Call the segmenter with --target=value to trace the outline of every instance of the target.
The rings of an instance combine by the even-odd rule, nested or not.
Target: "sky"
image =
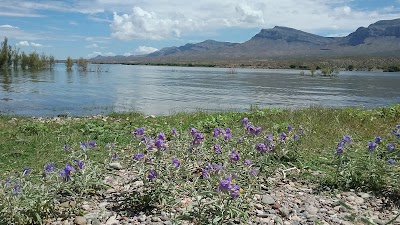
[[[208,39],[241,43],[248,40],[264,28],[272,28],[276,26],[285,26],[324,36],[345,36],[362,26],[366,26],[379,20],[383,20],[400,18],[400,0],[217,0],[199,0],[195,1],[185,0],[63,0],[0,0],[0,37],[2,42],[6,36],[10,44],[23,51],[28,52],[34,51],[54,56],[58,59],[64,59],[69,56],[73,58],[91,58],[99,55],[108,56],[123,55],[127,56],[148,54],[164,47],[179,46],[189,43],[197,43]]]

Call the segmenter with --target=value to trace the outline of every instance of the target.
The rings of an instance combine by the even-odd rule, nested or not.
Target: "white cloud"
[[[29,42],[27,41],[21,41],[17,43],[16,46],[30,46]]]
[[[4,24],[6,25],[0,25],[0,28],[13,29],[19,29],[19,27],[10,25],[8,24]]]
[[[243,28],[270,28],[277,25],[291,27],[309,32],[315,33],[328,30],[333,33],[346,32],[362,26],[366,26],[379,20],[400,18],[399,7],[395,8],[382,7],[371,10],[363,10],[351,6],[352,0],[304,0],[300,2],[293,0],[271,0],[267,2],[263,0],[229,0],[213,1],[209,0],[195,1],[189,4],[183,0],[175,0],[173,6],[164,0],[155,0],[150,3],[147,1],[132,3],[133,10],[126,13],[126,9],[114,12],[111,26],[111,37],[122,40],[143,39],[152,39],[156,40],[179,37],[197,32],[211,32],[218,29],[230,27]],[[112,5],[111,1],[102,0],[103,4],[110,6],[109,10],[125,3],[120,2]]]
[[[138,55],[142,55],[149,54],[153,52],[158,51],[158,49],[153,47],[144,46],[140,46],[133,52]]]
[[[49,46],[45,46],[41,44],[33,42],[23,41],[18,41],[20,42],[16,43],[16,46],[26,47],[30,46],[35,48],[42,47],[51,47]]]
[[[43,45],[38,43],[30,42],[30,46],[35,47],[43,47]]]
[[[105,57],[110,56],[116,56],[116,54],[112,52],[105,52],[105,53],[97,51],[93,51],[93,52],[87,55],[87,58],[91,58],[95,57],[99,55],[102,56],[107,56]]]
[[[123,55],[127,57],[133,55],[132,53],[124,53]]]
[[[89,44],[91,45],[87,45],[84,47],[89,48],[96,48],[100,47],[96,44]]]
[[[171,37],[180,37],[182,30],[192,30],[196,27],[196,23],[192,20],[188,18],[181,18],[177,19],[173,18],[167,18],[160,16],[154,12],[149,12],[144,10],[139,7],[134,7],[131,15],[126,14],[120,15],[114,12],[113,17],[113,22],[111,25],[112,32],[111,36],[115,38],[123,40],[138,39],[150,39],[157,40],[166,38]]]
[[[70,21],[69,24],[73,26],[78,26],[79,24],[78,23],[74,21]]]

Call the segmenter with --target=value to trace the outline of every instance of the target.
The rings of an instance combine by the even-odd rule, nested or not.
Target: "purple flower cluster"
[[[191,145],[198,145],[205,139],[204,134],[200,133],[197,129],[193,128],[191,128],[190,130],[191,136],[192,134],[193,139],[191,143],[193,144]]]
[[[239,161],[240,157],[240,153],[238,153],[234,148],[231,152],[230,156],[229,154],[229,159],[232,161],[236,162]]]
[[[264,143],[260,143],[255,145],[255,149],[261,153],[261,154],[266,153],[272,151],[275,146],[274,146],[272,142],[268,142],[268,144]]]
[[[179,168],[181,163],[180,163],[179,159],[175,158],[172,160],[172,164],[177,168]]]
[[[147,173],[147,177],[150,181],[156,179],[158,177],[158,173],[154,170],[150,170],[148,174]]]
[[[44,169],[45,173],[50,173],[56,170],[56,167],[54,163],[50,163],[46,165],[45,165]]]
[[[139,161],[140,160],[144,160],[145,158],[143,153],[139,152],[135,154],[133,160]]]
[[[233,178],[229,176],[224,179],[221,179],[218,186],[218,191],[229,193],[232,198],[236,198],[239,197],[241,190],[240,186],[234,183]]]
[[[213,149],[215,153],[221,153],[222,151],[221,146],[217,144],[214,144]]]
[[[135,137],[140,136],[144,136],[145,132],[145,130],[142,126],[142,128],[136,128],[133,135]]]
[[[220,129],[222,128],[214,128],[213,131],[213,137],[219,137],[217,136],[222,135],[224,138],[224,140],[230,140],[232,138],[232,134],[230,128]]]
[[[261,127],[253,126],[249,121],[247,117],[242,120],[242,124],[245,126],[245,130],[249,133],[255,135],[257,135],[261,133],[262,132],[262,128]]]
[[[80,148],[85,151],[89,148],[96,148],[96,142],[94,140],[90,140],[89,142],[84,141],[80,142]]]
[[[394,135],[398,138],[400,138],[400,124],[398,125],[396,125],[395,129],[392,130],[393,135]]]
[[[352,141],[351,140],[351,136],[347,135],[346,135],[342,137],[341,141],[338,142],[337,147],[337,152],[338,154],[342,154],[345,149],[346,144],[347,145],[350,145]]]
[[[76,171],[75,170],[74,167],[68,164],[61,170],[60,175],[60,176],[64,178],[64,180],[68,181],[69,180],[70,180],[72,173]]]
[[[75,160],[75,163],[77,167],[81,170],[83,170],[85,167],[85,165],[83,161],[81,160]]]

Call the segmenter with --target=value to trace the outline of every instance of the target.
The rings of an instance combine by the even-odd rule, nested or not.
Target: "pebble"
[[[74,224],[79,225],[86,225],[87,221],[85,217],[80,216],[76,216],[78,217],[75,217],[74,222]]]
[[[112,216],[106,221],[106,225],[119,225],[119,222],[116,218],[116,216]]]
[[[275,199],[270,195],[268,194],[264,194],[262,197],[262,201],[264,204],[271,205],[275,203]]]
[[[113,162],[109,164],[109,167],[114,169],[119,170],[123,169],[122,165],[118,162]]]

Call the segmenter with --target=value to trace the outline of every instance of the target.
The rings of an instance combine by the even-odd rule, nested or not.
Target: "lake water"
[[[101,65],[102,69],[109,72],[90,72],[84,73],[76,71],[66,72],[64,64],[59,64],[51,71],[37,72],[33,73],[25,71],[0,71],[0,114],[7,114],[37,116],[55,116],[61,114],[67,114],[74,116],[101,114],[117,111],[138,111],[148,115],[167,115],[182,111],[187,112],[196,110],[217,111],[231,110],[242,111],[248,110],[251,105],[261,107],[302,108],[312,106],[341,107],[351,106],[371,108],[381,106],[387,106],[394,103],[400,103],[400,73],[367,72],[355,71],[341,71],[338,77],[320,77],[300,76],[300,71],[292,70],[236,69],[237,74],[229,74],[229,69],[223,68],[201,68],[113,65]]]

